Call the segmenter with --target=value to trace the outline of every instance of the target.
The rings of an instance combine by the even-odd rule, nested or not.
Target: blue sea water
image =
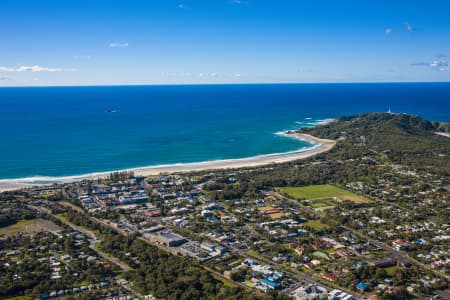
[[[304,84],[246,85],[125,86],[79,87],[0,88],[0,179],[7,179],[46,176],[67,176],[145,166],[246,157],[290,151],[309,146],[307,143],[276,135],[279,131],[314,125],[322,120],[371,111],[388,111],[418,114],[430,120],[450,121],[450,83],[390,83],[386,84]]]

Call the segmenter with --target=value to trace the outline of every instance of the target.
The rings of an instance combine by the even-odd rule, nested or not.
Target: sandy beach
[[[450,138],[450,133],[442,132],[435,132],[435,134],[449,138]]]
[[[199,171],[225,169],[234,169],[248,167],[253,167],[281,163],[302,159],[328,151],[337,143],[333,140],[322,139],[306,134],[301,134],[294,131],[280,132],[279,134],[307,142],[313,145],[310,147],[301,149],[294,151],[283,153],[278,153],[251,157],[245,158],[218,160],[190,163],[174,164],[153,166],[129,169],[118,171],[134,171],[135,174],[141,176],[147,176],[171,173],[183,173],[195,171]],[[107,176],[111,173],[110,171],[77,176],[31,178],[19,180],[0,180],[0,191],[14,190],[38,185],[36,181],[42,181],[62,183],[66,183],[88,179],[95,179]]]
[[[265,155],[246,158],[208,161],[196,163],[189,163],[174,165],[160,166],[140,168],[134,169],[135,174],[143,176],[157,175],[163,173],[173,173],[224,169],[233,169],[247,167],[252,167],[278,163],[282,163],[295,160],[302,159],[330,150],[334,146],[336,142],[332,140],[319,139],[310,135],[292,132],[281,133],[281,134],[312,143],[312,147],[291,152]]]

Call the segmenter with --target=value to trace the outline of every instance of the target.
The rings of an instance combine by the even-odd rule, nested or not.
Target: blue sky
[[[0,0],[0,86],[42,85],[159,84],[220,83],[347,82],[424,81],[450,81],[448,60],[450,55],[450,1],[416,0],[403,1],[363,0],[342,1],[279,0],[275,1],[255,0],[129,0],[125,1],[79,0]]]

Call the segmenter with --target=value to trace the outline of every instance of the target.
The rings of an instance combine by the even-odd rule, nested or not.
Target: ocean
[[[136,86],[0,88],[0,179],[36,178],[36,183],[45,176],[54,177],[69,176],[147,166],[238,158],[292,151],[311,146],[307,143],[278,135],[277,132],[308,126],[313,126],[328,119],[365,112],[379,112],[388,111],[421,115],[429,120],[450,121],[450,83],[374,83],[370,84],[302,84]]]

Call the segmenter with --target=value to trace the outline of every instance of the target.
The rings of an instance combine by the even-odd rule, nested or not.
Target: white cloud
[[[224,77],[220,74],[215,72],[205,73],[204,74],[203,72],[198,74],[198,77],[206,77],[211,78]]]
[[[414,31],[415,30],[413,26],[408,22],[404,22],[405,29],[410,32]]]
[[[121,43],[113,42],[109,44],[109,47],[112,48],[126,48],[130,45],[128,44],[130,43],[126,42]]]
[[[418,66],[427,67],[433,70],[438,71],[448,71],[450,70],[448,61],[444,60],[439,58],[440,59],[436,59],[430,62],[418,62],[410,64],[413,66]]]
[[[393,31],[393,29],[391,28],[386,28],[385,31],[385,35],[390,35]]]
[[[435,69],[433,70],[444,71],[448,71],[449,69],[449,65],[447,61],[439,60],[435,60],[429,64],[430,68]]]
[[[0,66],[0,71],[5,72],[34,72],[32,73],[39,72],[55,72],[70,71],[74,71],[77,69],[71,69],[65,70],[61,68],[55,68],[43,67],[38,65],[34,65],[32,66],[26,66],[10,67]]]

